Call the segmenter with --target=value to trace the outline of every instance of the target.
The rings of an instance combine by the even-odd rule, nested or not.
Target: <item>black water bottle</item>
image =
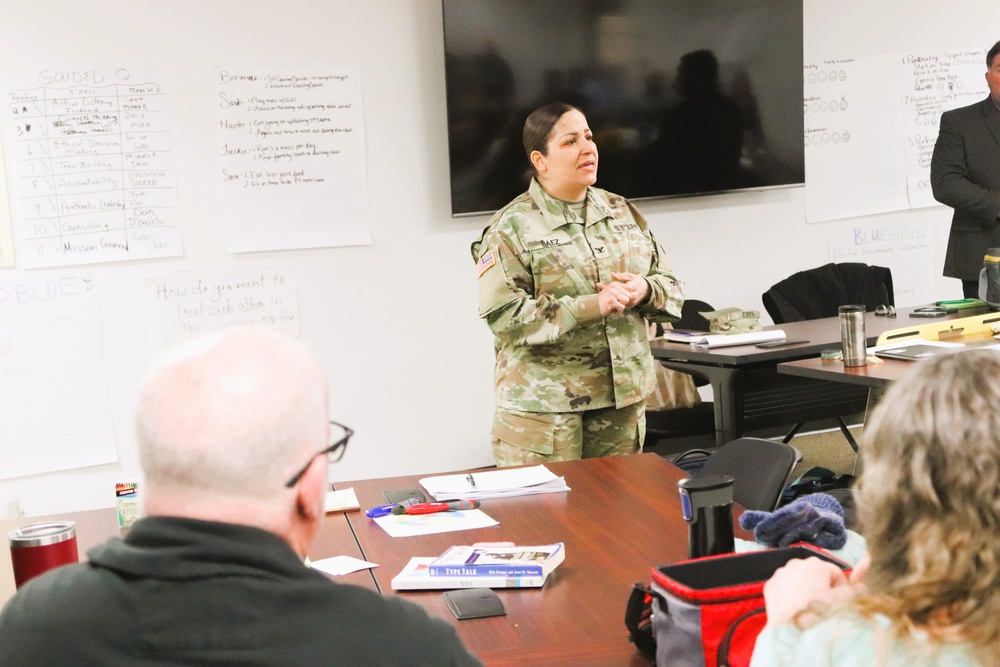
[[[732,512],[734,477],[727,475],[704,475],[699,477],[680,480],[678,485],[682,503],[682,514],[689,527],[689,539],[688,557],[692,558],[734,552],[734,538]]]

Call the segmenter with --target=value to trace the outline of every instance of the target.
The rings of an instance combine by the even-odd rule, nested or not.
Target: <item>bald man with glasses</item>
[[[124,540],[114,539],[88,552],[88,562],[55,569],[25,584],[0,614],[0,665],[101,666],[186,665],[481,665],[463,646],[450,624],[397,597],[384,597],[363,588],[335,583],[302,563],[324,516],[328,458],[339,461],[353,431],[327,419],[327,382],[313,355],[297,341],[266,329],[235,328],[187,341],[155,362],[141,382],[136,413],[137,444],[142,468],[145,517],[133,525]]]

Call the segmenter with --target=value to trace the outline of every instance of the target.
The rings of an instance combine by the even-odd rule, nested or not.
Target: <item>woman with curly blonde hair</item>
[[[984,666],[1000,664],[1000,352],[974,348],[915,363],[913,371],[890,388],[864,431],[862,450],[864,469],[855,493],[861,529],[868,542],[868,553],[848,580],[836,566],[814,559],[795,561],[778,570],[764,588],[769,623],[757,639],[752,666],[789,665]]]

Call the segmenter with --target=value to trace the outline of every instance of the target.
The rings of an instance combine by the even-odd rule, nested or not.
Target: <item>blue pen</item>
[[[392,510],[397,504],[389,504],[368,509],[365,513],[368,518],[375,518],[392,514]]]
[[[364,513],[370,518],[375,518],[392,514],[392,510],[394,507],[401,506],[405,507],[420,502],[420,498],[414,497],[396,504],[392,504],[375,507],[368,510]]]

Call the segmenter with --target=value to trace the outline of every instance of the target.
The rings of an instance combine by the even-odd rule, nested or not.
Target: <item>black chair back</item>
[[[699,300],[688,299],[683,302],[681,315],[680,319],[671,324],[674,329],[684,329],[708,331],[711,323],[700,313],[713,311],[716,309],[707,303]]]
[[[778,505],[792,469],[802,457],[796,448],[782,442],[752,437],[742,437],[727,443],[711,454],[698,474],[725,474],[734,477],[734,500],[746,509],[766,511],[773,511]]]
[[[763,305],[775,324],[837,316],[839,306],[847,304],[863,304],[867,311],[874,311],[877,305],[894,306],[894,293],[890,268],[857,263],[830,263],[816,268],[798,272],[774,285],[762,295]]]

